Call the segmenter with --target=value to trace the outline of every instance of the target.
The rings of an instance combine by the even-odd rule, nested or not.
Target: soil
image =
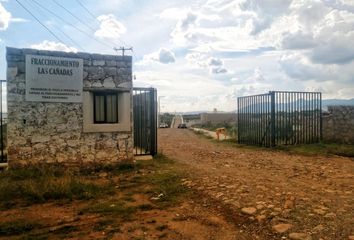
[[[90,200],[56,201],[32,205],[21,204],[0,211],[0,239],[136,239],[192,239],[239,240],[263,239],[346,240],[354,238],[354,159],[334,156],[311,156],[291,155],[287,153],[254,148],[241,148],[234,144],[228,144],[209,139],[185,129],[159,129],[159,151],[176,163],[167,166],[184,173],[182,184],[191,191],[184,198],[166,207],[160,207],[154,199],[157,193],[151,192],[151,183],[137,180],[154,174],[160,170],[146,169],[114,175],[103,172],[87,177],[98,182],[112,181],[117,189],[115,194]],[[115,202],[123,202],[128,207],[138,207],[139,210],[127,217],[110,213],[109,207],[113,207]],[[102,202],[109,210],[105,214],[84,210],[93,206],[99,206]],[[29,221],[29,225],[22,224]]]
[[[188,175],[188,179],[184,179],[184,185],[196,191],[207,199],[203,206],[212,209],[218,208],[228,222],[233,224],[237,232],[241,232],[250,239],[345,239],[352,239],[354,232],[354,159],[336,156],[314,156],[292,155],[286,152],[266,150],[258,148],[249,148],[239,147],[235,144],[220,143],[196,134],[192,130],[178,129],[159,129],[159,149],[164,155],[177,161]]]

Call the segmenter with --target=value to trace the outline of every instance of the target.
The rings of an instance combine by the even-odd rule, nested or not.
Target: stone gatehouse
[[[7,48],[6,56],[7,62],[8,142],[8,165],[13,166],[43,162],[48,163],[56,162],[77,165],[91,163],[111,163],[133,159],[132,116],[132,58],[128,56],[120,56],[83,53],[72,53],[26,49]]]

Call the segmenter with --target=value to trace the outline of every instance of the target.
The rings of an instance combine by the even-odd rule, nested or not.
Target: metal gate
[[[155,155],[157,152],[157,94],[156,89],[152,88],[133,88],[133,107],[134,129],[134,151],[135,155]]]
[[[0,80],[1,85],[0,92],[1,105],[0,106],[0,153],[0,163],[3,163],[7,161],[6,147],[7,131],[7,120],[6,99],[6,95],[3,93],[6,92],[6,80]]]
[[[297,92],[271,91],[270,93],[251,96],[241,97],[238,98],[238,143],[245,144],[256,145],[270,147],[270,146],[307,143],[318,143],[322,138],[322,97],[320,92]]]

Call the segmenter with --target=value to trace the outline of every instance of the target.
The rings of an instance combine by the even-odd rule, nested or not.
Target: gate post
[[[153,88],[152,88],[150,92],[150,101],[152,105],[151,108],[151,149],[151,154],[152,156],[156,155],[157,151],[157,90]]]
[[[275,128],[275,93],[274,91],[270,91],[269,93],[271,97],[271,147],[274,147],[276,144]]]
[[[1,89],[0,90],[1,105],[0,106],[0,125],[1,123],[0,132],[1,130],[0,134],[1,148],[1,163],[4,162],[4,144],[3,133],[4,129],[3,122],[3,111],[2,107],[3,101],[3,95],[2,91],[3,89],[3,85],[4,81],[6,84],[6,80],[0,80]]]
[[[322,93],[319,93],[320,103],[320,108],[319,106],[320,110],[320,143],[323,139],[323,120],[322,105]]]

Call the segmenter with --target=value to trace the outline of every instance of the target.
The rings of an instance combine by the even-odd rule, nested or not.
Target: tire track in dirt
[[[300,236],[300,239],[349,239],[349,236],[354,235],[354,163],[353,159],[341,157],[308,156],[292,155],[282,152],[278,152],[259,149],[246,149],[224,144],[218,144],[195,134],[191,131],[182,129],[160,129],[159,134],[159,147],[161,152],[171,158],[175,159],[188,174],[189,178],[184,181],[185,185],[200,192],[223,205],[227,212],[241,216],[243,220],[237,223],[241,229],[260,239],[280,239],[280,237],[295,239]],[[295,233],[302,233],[298,237]]]

